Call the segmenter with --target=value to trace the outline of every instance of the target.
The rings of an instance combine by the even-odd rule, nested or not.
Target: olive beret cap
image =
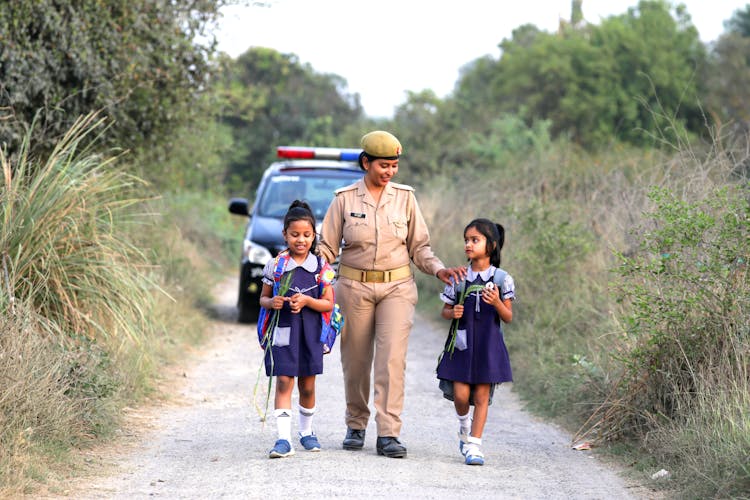
[[[366,154],[372,157],[391,159],[396,159],[402,154],[402,147],[398,139],[393,135],[385,131],[373,131],[364,135],[361,140],[361,147]]]

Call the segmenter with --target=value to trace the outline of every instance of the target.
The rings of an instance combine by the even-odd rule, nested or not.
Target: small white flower
[[[491,281],[487,283],[486,282],[485,287],[486,289],[490,290],[494,289],[495,286],[493,282]]]

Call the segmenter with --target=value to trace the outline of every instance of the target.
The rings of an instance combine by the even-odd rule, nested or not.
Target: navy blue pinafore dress
[[[458,339],[452,356],[445,351],[437,368],[437,377],[442,380],[463,382],[469,384],[496,384],[512,381],[512,372],[508,352],[504,341],[501,320],[495,309],[481,300],[481,292],[471,292],[464,301],[464,313],[458,324]],[[478,273],[474,280],[466,283],[466,288],[475,284],[483,285],[492,280],[492,275],[485,281]],[[446,350],[450,341],[450,335],[445,344]]]
[[[320,313],[305,306],[298,314],[292,313],[289,304],[285,303],[280,313],[278,325],[273,333],[273,342],[270,350],[266,352],[264,362],[267,377],[280,375],[298,377],[317,375],[323,373],[323,361],[324,345],[320,340],[322,325]],[[318,299],[320,295],[319,285],[314,274],[301,266],[294,268],[289,289],[285,295],[291,296],[299,292]],[[319,264],[316,272],[320,272]],[[273,358],[273,367],[271,360],[271,354]]]

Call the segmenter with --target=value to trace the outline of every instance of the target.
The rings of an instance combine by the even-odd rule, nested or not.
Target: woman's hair
[[[292,222],[304,220],[310,223],[314,231],[316,231],[316,223],[314,215],[308,203],[300,200],[294,200],[291,204],[283,220],[283,229],[285,233]],[[315,253],[317,244],[317,234],[311,246],[310,252]]]
[[[358,158],[358,163],[361,170],[365,170],[363,162],[363,159],[366,157],[368,160],[368,162],[372,162],[373,160],[378,158],[369,154],[364,151],[361,151]]]
[[[487,239],[487,252],[490,258],[491,265],[499,268],[501,261],[501,251],[504,244],[505,232],[504,228],[501,224],[497,224],[485,218],[478,218],[471,221],[464,229],[464,235],[468,229],[473,227]]]

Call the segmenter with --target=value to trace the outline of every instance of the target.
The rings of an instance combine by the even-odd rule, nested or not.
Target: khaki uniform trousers
[[[355,429],[366,429],[370,413],[368,406],[372,371],[374,365],[374,402],[378,436],[399,437],[402,423],[400,416],[403,408],[406,360],[409,335],[413,324],[415,307],[417,300],[417,288],[413,277],[389,283],[367,283],[340,277],[336,284],[336,299],[342,310],[345,320],[340,342],[341,358],[345,385],[346,407],[345,421],[348,427]]]

